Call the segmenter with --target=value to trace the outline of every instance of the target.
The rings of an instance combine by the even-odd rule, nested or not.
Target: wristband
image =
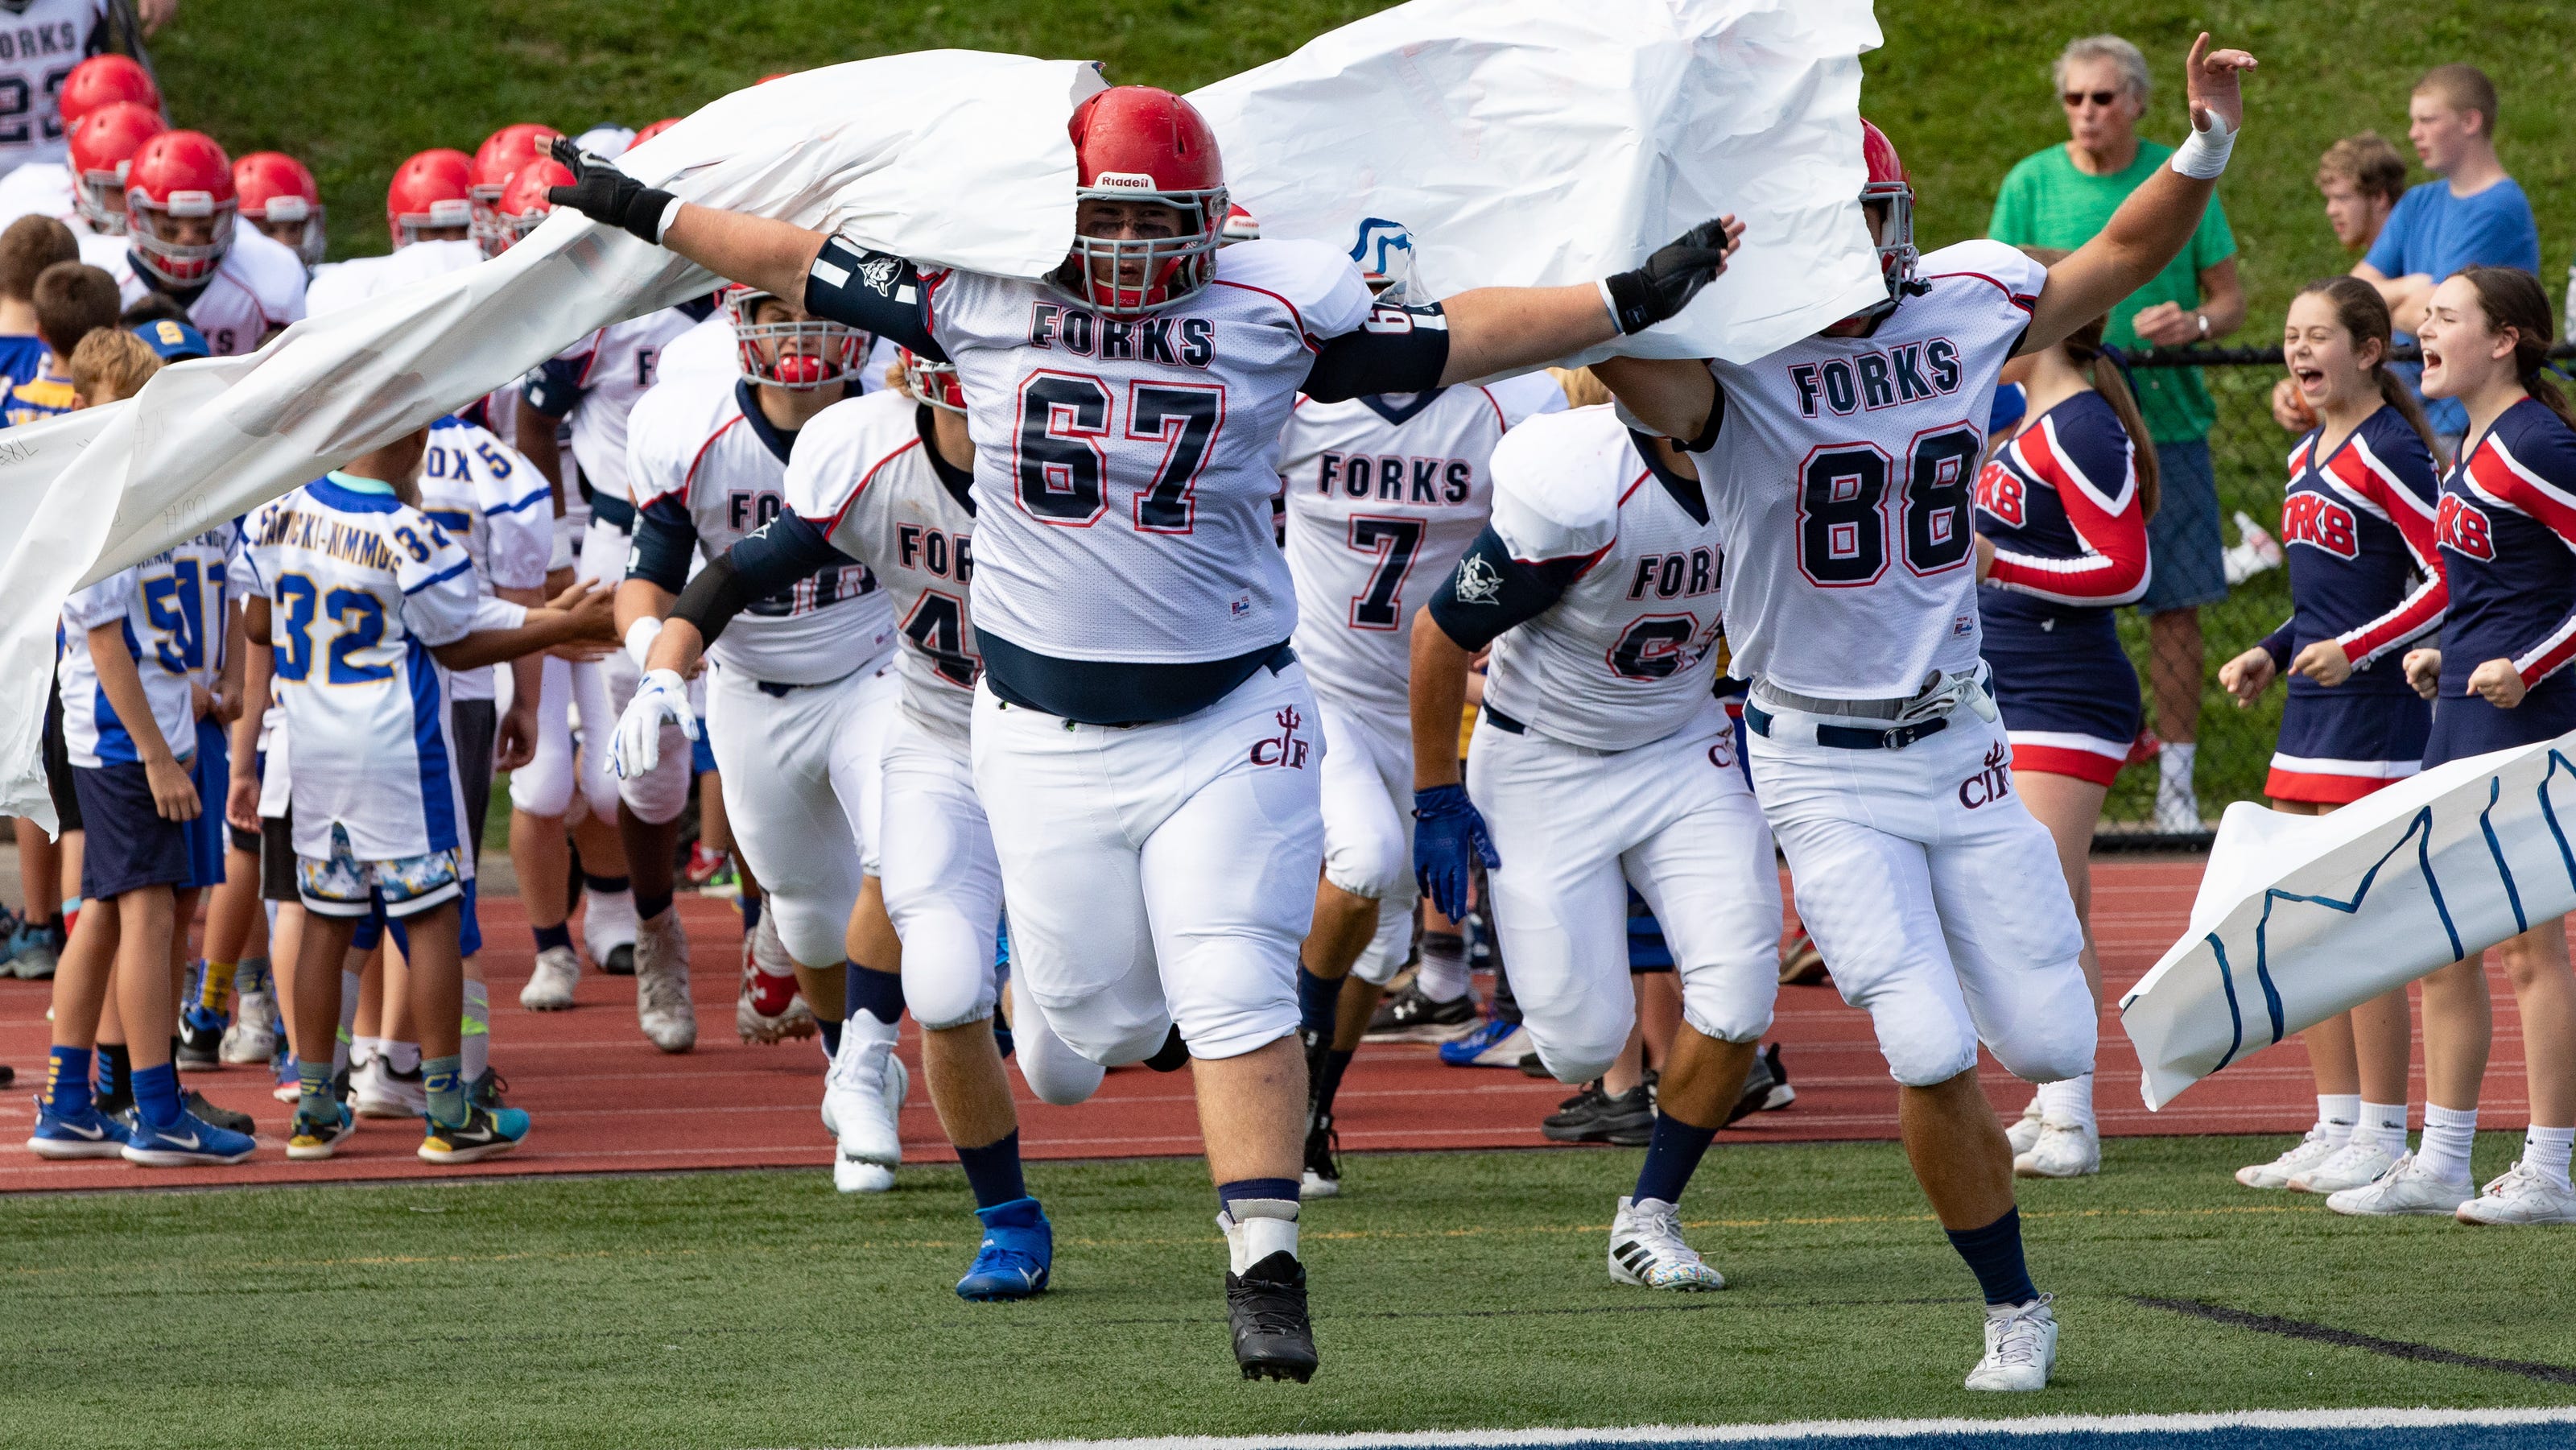
[[[624,648],[639,670],[646,669],[651,647],[664,628],[664,622],[659,618],[648,615],[633,622],[625,633]]]
[[[646,192],[646,198],[656,195],[668,196],[667,205],[661,208],[651,229],[652,235],[647,239],[658,245],[661,238],[676,220],[679,211],[684,204],[681,198],[660,192]]]
[[[2170,160],[2171,168],[2179,174],[2198,180],[2216,180],[2225,170],[2236,134],[2228,128],[2226,122],[2214,110],[2206,112],[2210,125],[2208,131],[2192,130]]]

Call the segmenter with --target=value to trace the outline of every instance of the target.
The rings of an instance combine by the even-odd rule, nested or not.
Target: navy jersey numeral
[[[1609,661],[1615,674],[1630,680],[1661,680],[1673,675],[1689,660],[1688,646],[1699,628],[1694,616],[1644,616],[1630,623],[1610,652]]]
[[[936,591],[924,591],[901,628],[907,637],[933,661],[937,675],[962,688],[972,688],[980,674],[980,660],[963,646],[965,605],[958,597]]]
[[[1019,502],[1029,515],[1060,526],[1089,527],[1106,513],[1110,438],[1160,447],[1150,480],[1133,499],[1133,524],[1140,532],[1187,533],[1195,526],[1195,486],[1225,422],[1224,390],[1215,384],[1131,383],[1124,434],[1115,425],[1116,398],[1106,381],[1087,375],[1039,370],[1022,383],[1014,471]]]
[[[1876,582],[1889,564],[1890,514],[1901,514],[1902,557],[1908,571],[1922,577],[1961,566],[1971,554],[1975,467],[1982,440],[1977,430],[1963,423],[1919,433],[1908,448],[1901,498],[1890,500],[1890,478],[1895,462],[1875,443],[1855,442],[1821,446],[1808,453],[1798,480],[1798,551],[1801,573],[1821,587],[1854,587]]]
[[[1378,557],[1364,592],[1350,602],[1349,623],[1355,629],[1391,631],[1402,623],[1401,590],[1416,557],[1425,526],[1419,519],[1355,515],[1348,523],[1348,544],[1353,550]]]

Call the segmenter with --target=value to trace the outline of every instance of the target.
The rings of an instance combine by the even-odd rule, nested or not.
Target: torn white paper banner
[[[2185,937],[2121,1000],[2122,1023],[2143,1062],[2142,1096],[2157,1109],[2191,1084],[2325,1019],[2576,908],[2576,732],[2551,742],[2454,761],[2395,784],[2324,816],[2282,815],[2247,802],[2231,805],[2222,820]]]
[[[1746,223],[1742,247],[1726,273],[1674,321],[1578,356],[1577,363],[1617,354],[1751,361],[1884,298],[1886,288],[1860,211],[1859,54],[1881,43],[1867,0],[1414,0],[1320,36],[1290,56],[1191,94],[1217,133],[1233,199],[1254,215],[1265,237],[1313,238],[1348,249],[1363,219],[1387,219],[1411,230],[1423,295],[1436,298],[1478,285],[1574,285],[1634,266],[1692,225],[1730,212]]]

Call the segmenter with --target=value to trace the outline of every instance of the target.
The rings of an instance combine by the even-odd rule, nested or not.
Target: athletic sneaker
[[[335,1105],[336,1118],[328,1121],[312,1119],[299,1107],[292,1120],[286,1154],[290,1161],[323,1161],[334,1157],[338,1143],[355,1132],[355,1116],[346,1105]]]
[[[2016,1157],[2030,1151],[2037,1143],[2043,1124],[2043,1113],[2038,1097],[2035,1093],[2019,1118],[2007,1127],[2006,1134],[2009,1148]]]
[[[636,943],[635,966],[638,1023],[648,1040],[664,1053],[686,1053],[696,1044],[697,1026],[689,991],[689,945],[675,906],[665,911],[654,924],[639,925]]]
[[[1436,1002],[1423,992],[1417,981],[1383,999],[1373,1014],[1363,1041],[1372,1042],[1447,1042],[1475,1030],[1480,1014],[1472,993],[1463,993],[1448,1002]]]
[[[730,854],[711,850],[702,842],[691,842],[689,857],[681,871],[682,882],[687,888],[704,891],[721,875],[729,876]]]
[[[228,1024],[228,1015],[191,1003],[181,1011],[178,1024],[177,1045],[174,1060],[180,1068],[210,1070],[219,1067],[223,1061],[220,1050]]]
[[[1331,1115],[1325,1114],[1311,1120],[1304,1147],[1304,1162],[1300,1198],[1306,1200],[1336,1197],[1340,1190],[1340,1176],[1337,1165],[1338,1137]]]
[[[1033,1297],[1048,1288],[1052,1255],[1052,1227],[1035,1197],[1024,1197],[975,1211],[985,1228],[976,1256],[954,1290],[962,1298],[982,1303]]]
[[[281,1043],[276,1053],[270,1060],[273,1080],[272,1095],[276,1101],[292,1104],[299,1101],[301,1096],[299,1068],[294,1054]]]
[[[55,1161],[119,1157],[128,1138],[124,1127],[97,1111],[94,1106],[85,1106],[78,1114],[56,1115],[38,1098],[36,1127],[26,1145],[36,1156]]]
[[[2240,1185],[2255,1189],[2274,1190],[2286,1188],[2291,1178],[2321,1164],[2339,1149],[2327,1142],[2322,1129],[2312,1127],[2300,1142],[2267,1163],[2244,1166],[2236,1171],[2235,1179]]]
[[[523,1010],[538,1012],[566,1010],[575,1006],[575,995],[580,976],[579,961],[572,948],[567,945],[546,948],[538,952],[531,975],[518,996]]]
[[[1232,1342],[1243,1378],[1291,1379],[1307,1383],[1319,1364],[1309,1320],[1305,1272],[1301,1262],[1284,1248],[1267,1256],[1238,1275],[1230,1270],[1225,1277]]]
[[[418,1118],[428,1111],[423,1069],[417,1065],[406,1073],[392,1069],[387,1059],[379,1055],[352,1069],[350,1100],[357,1116],[371,1118]]]
[[[1821,952],[1814,944],[1806,929],[1801,925],[1791,936],[1781,953],[1778,983],[1783,986],[1805,986],[1822,984],[1828,981],[1830,974]]]
[[[465,1083],[466,1098],[470,1104],[496,1112],[506,1107],[505,1097],[509,1086],[498,1070],[487,1066],[483,1075]]]
[[[1711,1291],[1725,1288],[1723,1276],[1682,1239],[1677,1205],[1657,1199],[1634,1200],[1625,1196],[1619,1199],[1606,1258],[1611,1278],[1616,1282],[1643,1287],[1681,1291]]]
[[[2477,1195],[2468,1181],[2444,1181],[2421,1167],[2421,1160],[2412,1153],[2399,1157],[2381,1177],[2370,1184],[2333,1193],[2326,1198],[2326,1206],[2335,1213],[2354,1216],[2448,1216]]]
[[[2047,1386],[2057,1354],[2059,1328],[2052,1311],[2053,1295],[2044,1294],[2020,1306],[1987,1305],[1985,1312],[1985,1353],[1966,1378],[1964,1387],[1974,1391],[2034,1392]]]
[[[194,1089],[187,1089],[182,1096],[182,1109],[217,1128],[249,1136],[255,1134],[256,1124],[250,1115],[217,1106],[204,1097],[202,1093]]]
[[[2454,1215],[2463,1224],[2498,1226],[2511,1225],[2576,1224],[2576,1193],[2517,1160],[2504,1174],[2488,1183],[2480,1195],[2459,1205]]]
[[[276,1000],[272,990],[264,986],[242,991],[233,1021],[225,1030],[218,1049],[221,1061],[227,1064],[251,1066],[269,1063],[276,1054],[280,1037],[280,1024]]]
[[[7,969],[20,980],[49,980],[57,970],[59,954],[64,946],[65,931],[57,924],[36,925],[23,923],[9,935]]]
[[[2289,1177],[2283,1186],[2292,1191],[2321,1194],[2330,1194],[2363,1187],[2375,1182],[2396,1164],[2397,1158],[2377,1143],[2356,1137],[2315,1164]]]
[[[908,1095],[909,1075],[891,1040],[844,1028],[841,1047],[826,1078],[824,1118],[836,1135],[836,1185],[846,1192],[876,1192],[892,1185],[891,1170],[903,1161],[898,1114]],[[860,1172],[862,1167],[884,1170],[878,1173]]]
[[[610,949],[606,956],[596,959],[601,970],[607,975],[632,978],[636,973],[636,962],[637,948],[633,941],[618,943]]]
[[[256,1140],[249,1135],[213,1126],[185,1110],[174,1123],[157,1129],[138,1121],[128,1131],[121,1155],[130,1163],[148,1167],[210,1166],[240,1163],[256,1151]]]
[[[816,1036],[819,1029],[812,1012],[798,990],[794,966],[777,933],[775,913],[764,913],[757,927],[745,939],[741,977],[736,1014],[738,1035],[743,1042],[767,1044]]]
[[[1522,1056],[1535,1050],[1533,1042],[1520,1024],[1497,1018],[1487,1020],[1467,1033],[1440,1045],[1437,1053],[1444,1064],[1456,1067],[1488,1067],[1516,1069]]]
[[[1643,1146],[1651,1140],[1655,1113],[1652,1086],[1642,1081],[1623,1094],[1610,1095],[1601,1080],[1596,1080],[1560,1104],[1560,1110],[1542,1121],[1542,1136],[1558,1142],[1603,1142],[1621,1146]]]
[[[1775,1042],[1758,1054],[1748,1072],[1746,1083],[1737,1102],[1730,1110],[1726,1127],[1757,1112],[1777,1111],[1796,1102],[1796,1091],[1790,1083],[1781,1059],[1782,1045]]]
[[[2017,1176],[2029,1178],[2066,1179],[2097,1174],[2101,1165],[2101,1145],[2097,1126],[2049,1122],[2045,1123],[2033,1148],[2014,1157],[2014,1171]]]
[[[424,1161],[436,1164],[463,1164],[502,1154],[520,1145],[528,1134],[531,1119],[522,1109],[491,1110],[469,1104],[466,1122],[456,1125],[444,1125],[431,1120],[417,1154]]]

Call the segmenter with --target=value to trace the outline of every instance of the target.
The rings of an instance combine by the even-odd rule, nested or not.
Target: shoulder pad
[[[1984,278],[2000,286],[2023,306],[2038,295],[2045,283],[2047,269],[2016,247],[1987,239],[1972,239],[1935,250],[1922,258],[1919,275],[1928,281],[1947,276],[1971,276]]]
[[[821,411],[798,433],[783,486],[788,511],[826,527],[846,512],[864,482],[888,459],[920,442],[915,400],[890,390],[842,400]]]
[[[1538,416],[1506,433],[1490,459],[1495,494],[1490,522],[1515,559],[1535,562],[1594,554],[1615,539],[1620,496],[1627,482],[1642,468],[1626,430],[1608,404]]]
[[[1218,255],[1217,280],[1269,292],[1284,299],[1295,311],[1306,333],[1319,338],[1335,337],[1357,328],[1376,304],[1353,262],[1337,249],[1317,241],[1280,239],[1243,242],[1223,249]]]

